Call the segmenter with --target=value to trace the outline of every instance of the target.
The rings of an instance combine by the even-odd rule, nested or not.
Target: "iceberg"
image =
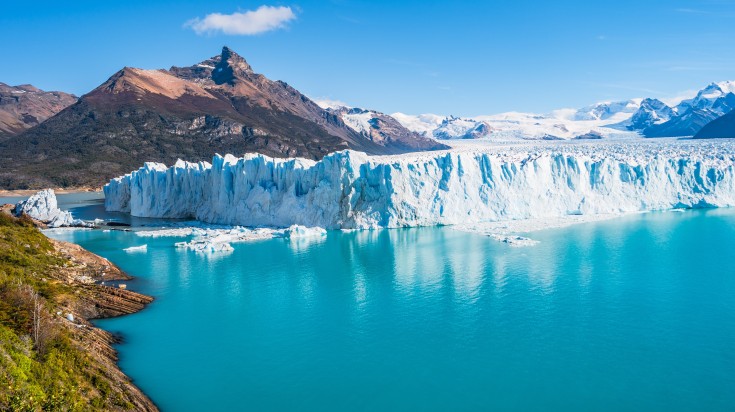
[[[293,239],[319,237],[326,236],[327,234],[326,230],[320,227],[306,227],[298,225],[293,225],[283,231],[283,237]]]
[[[256,154],[248,154],[241,158],[216,155],[211,162],[190,163],[179,160],[171,168],[159,163],[147,163],[138,170],[110,181],[104,188],[106,209],[143,217],[188,218],[215,224],[286,228],[295,225],[333,229],[359,229],[464,224],[478,222],[548,218],[576,215],[614,214],[679,208],[735,206],[735,143],[731,141],[708,142],[664,139],[656,140],[629,139],[620,141],[481,145],[460,145],[450,150],[387,156],[371,156],[355,151],[336,152],[316,161],[301,159],[276,159]]]
[[[51,189],[44,189],[31,196],[26,200],[17,203],[14,209],[14,215],[19,216],[25,214],[34,219],[43,222],[50,228],[69,227],[73,226],[80,227],[91,227],[93,225],[78,219],[74,219],[71,212],[59,210],[55,192]]]

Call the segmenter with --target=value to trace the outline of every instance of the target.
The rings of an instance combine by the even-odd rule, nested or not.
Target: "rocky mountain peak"
[[[254,73],[251,67],[244,58],[239,55],[226,46],[224,46],[218,62],[212,72],[212,79],[217,85],[228,83],[226,84],[234,85],[238,77],[247,77]]]

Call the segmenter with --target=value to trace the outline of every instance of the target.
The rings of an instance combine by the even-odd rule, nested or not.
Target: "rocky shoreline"
[[[61,265],[51,267],[36,276],[42,276],[41,281],[61,285],[67,292],[56,298],[53,303],[53,323],[68,334],[75,347],[80,348],[92,361],[89,368],[108,382],[111,393],[124,404],[141,411],[158,411],[157,407],[119,368],[117,364],[118,357],[113,345],[120,342],[120,338],[93,325],[91,320],[125,315],[135,313],[143,309],[153,301],[152,297],[121,288],[104,284],[109,282],[124,281],[133,279],[113,263],[74,244],[52,239],[48,239],[52,246],[51,254],[66,262]],[[0,213],[10,215],[10,208],[6,205],[0,209]],[[119,410],[131,409],[122,406]],[[38,221],[36,227],[43,227]]]
[[[79,293],[77,302],[73,311],[75,322],[83,327],[76,327],[76,335],[93,357],[99,360],[109,374],[108,376],[122,388],[128,395],[130,402],[134,405],[136,410],[151,411],[158,410],[151,400],[119,369],[117,353],[112,344],[119,343],[119,338],[108,332],[93,325],[89,320],[113,317],[136,313],[153,301],[152,297],[128,290],[99,284],[104,282],[134,279],[109,261],[84,249],[76,244],[50,239],[56,251],[76,265],[61,270]]]

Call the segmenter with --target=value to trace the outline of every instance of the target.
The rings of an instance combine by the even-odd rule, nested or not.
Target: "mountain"
[[[578,109],[559,109],[546,114],[511,112],[470,118],[432,114],[411,115],[394,112],[393,117],[410,130],[441,140],[464,138],[487,138],[495,140],[556,140],[645,137],[684,137],[696,135],[706,124],[735,109],[735,82],[725,81],[708,85],[691,98],[683,100],[673,107],[656,98],[644,98],[598,103]]]
[[[0,139],[14,136],[30,128],[39,124],[77,101],[77,97],[70,94],[55,91],[47,92],[30,85],[10,86],[0,81]]]
[[[240,154],[254,152],[276,157],[301,157],[318,159],[336,150],[353,149],[372,154],[402,153],[407,151],[440,149],[445,147],[437,142],[415,134],[394,136],[385,128],[386,137],[372,139],[348,127],[340,117],[325,110],[285,82],[270,80],[254,71],[244,59],[225,46],[220,54],[190,67],[173,67],[168,70],[147,70],[125,67],[71,106],[15,139],[0,143],[0,160],[11,166],[0,173],[0,187],[13,188],[49,186],[99,186],[111,178],[136,169],[148,161],[174,163],[178,158],[194,161],[208,160],[216,153]]]
[[[578,110],[574,113],[572,120],[579,121],[605,121],[615,118],[628,117],[637,110],[638,110],[641,104],[641,99],[630,99],[632,100],[609,102],[603,102],[588,106]]]
[[[675,111],[663,102],[657,99],[649,98],[644,98],[641,102],[638,108],[625,125],[628,130],[644,130],[654,125],[666,122],[670,119],[675,116]]]
[[[491,139],[495,141],[536,140],[564,140],[582,138],[606,138],[639,137],[638,132],[624,130],[611,126],[624,120],[629,114],[614,114],[602,116],[606,119],[586,120],[573,120],[579,118],[580,110],[574,109],[562,109],[545,115],[529,113],[510,112],[487,116],[479,116],[472,118],[426,114],[414,116],[400,113],[391,115],[409,129],[440,140],[459,139]]]
[[[346,125],[365,138],[375,143],[383,145],[387,144],[393,147],[406,149],[405,151],[417,151],[417,143],[427,140],[425,135],[409,130],[394,118],[388,115],[377,111],[351,107],[341,106],[337,107],[329,107],[325,109],[330,113],[334,114],[340,118]],[[446,146],[436,143],[436,149],[445,148]]]
[[[489,136],[492,129],[489,123],[485,121],[448,116],[442,122],[432,133],[435,138],[443,140],[460,139],[474,139],[483,138]]]
[[[672,109],[673,115],[667,121],[651,125],[641,130],[642,134],[647,137],[675,137],[696,135],[705,125],[721,116],[730,112],[735,106],[735,82],[727,81],[718,83],[712,83],[697,93],[694,98],[684,100]]]
[[[732,111],[720,117],[705,125],[694,137],[695,139],[716,138],[735,138],[735,111]]]

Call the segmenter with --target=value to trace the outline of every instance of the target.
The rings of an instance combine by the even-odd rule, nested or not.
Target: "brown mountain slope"
[[[184,68],[174,67],[168,71],[125,68],[71,106],[18,138],[0,142],[0,160],[12,166],[0,172],[0,188],[33,188],[43,186],[100,186],[111,178],[138,168],[146,161],[171,163],[180,158],[192,161],[209,160],[214,153],[230,153],[238,155],[248,152],[257,152],[276,157],[297,156],[318,159],[331,152],[349,148],[373,154],[399,153],[414,150],[430,150],[444,148],[440,143],[418,136],[410,136],[410,141],[397,143],[390,139],[374,141],[352,130],[337,116],[324,110],[298,91],[283,82],[270,80],[254,72],[244,59],[225,47],[220,55],[193,66]]]
[[[0,81],[0,140],[16,135],[56,114],[77,101],[77,97],[63,92],[47,92],[30,85],[10,86]]]

